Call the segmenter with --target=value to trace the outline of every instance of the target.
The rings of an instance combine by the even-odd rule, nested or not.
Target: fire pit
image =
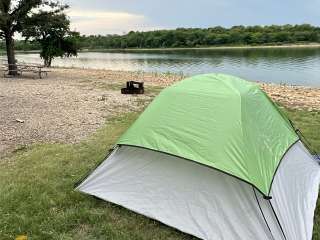
[[[144,94],[144,84],[143,82],[129,81],[126,84],[126,88],[122,88],[121,91],[122,94]]]

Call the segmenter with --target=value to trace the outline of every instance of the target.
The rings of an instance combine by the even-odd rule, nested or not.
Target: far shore
[[[83,49],[78,52],[84,52],[122,52],[128,52],[133,51],[131,52],[138,51],[136,52],[143,51],[168,51],[191,50],[213,50],[246,49],[271,49],[275,48],[279,49],[284,48],[320,48],[320,43],[304,43],[302,44],[294,44],[272,45],[242,45],[232,46],[224,45],[218,46],[196,47],[184,47],[178,48],[180,47],[168,48],[117,48],[113,49],[107,48],[87,49]],[[41,51],[39,50],[26,50],[28,51],[20,50],[16,50],[16,53],[38,53]],[[2,56],[1,55],[5,55],[5,51],[0,49],[0,58]]]
[[[320,48],[320,43],[312,43],[308,44],[294,44],[272,45],[251,45],[229,46],[224,46],[226,45],[219,46],[197,47],[192,47],[170,48],[133,48],[111,49],[84,49],[80,51],[82,52],[89,52],[110,51],[167,51],[188,50],[214,50],[219,49],[223,50],[228,49],[261,49],[282,48]]]

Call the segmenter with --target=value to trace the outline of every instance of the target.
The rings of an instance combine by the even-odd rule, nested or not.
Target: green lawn
[[[28,235],[29,239],[113,239],[129,240],[142,239],[182,239],[186,240],[193,238],[180,232],[110,203],[104,202],[83,194],[73,191],[73,186],[76,181],[103,159],[107,151],[112,145],[120,134],[133,122],[137,115],[132,113],[108,121],[105,126],[88,139],[78,144],[40,144],[18,150],[11,156],[0,162],[0,240],[13,239],[18,235],[23,234]],[[288,114],[312,144],[313,148],[320,152],[320,112],[310,112],[287,110]],[[315,229],[314,240],[320,240],[320,208],[318,205]]]

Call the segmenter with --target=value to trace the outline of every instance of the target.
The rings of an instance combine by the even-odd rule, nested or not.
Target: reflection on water
[[[156,72],[166,72],[183,73],[189,75],[214,72],[221,72],[236,75],[246,79],[268,82],[281,83],[300,85],[320,86],[320,48],[270,48],[266,49],[220,49],[204,50],[150,51],[146,51],[90,52],[80,53],[77,58],[61,59],[54,59],[53,66],[60,66],[86,68],[143,71]],[[21,54],[17,56],[19,61],[30,62],[36,63],[41,61],[38,54]]]

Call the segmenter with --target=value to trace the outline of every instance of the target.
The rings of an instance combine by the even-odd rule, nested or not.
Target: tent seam
[[[74,187],[75,189],[79,187],[95,170],[114,152],[121,146],[119,145],[115,145],[114,147],[109,149],[108,152],[102,160],[97,163],[94,167],[88,170],[86,174],[83,175],[79,180],[74,183]]]
[[[268,196],[270,196],[270,195],[272,188],[274,180],[277,174],[278,170],[279,169],[282,162],[285,156],[288,152],[294,145],[300,141],[300,138],[299,138],[291,144],[283,154],[274,172],[269,188],[268,192]]]
[[[266,194],[256,186],[248,181],[244,179],[233,174],[227,172],[221,169],[216,168],[212,166],[209,166],[205,164],[183,157],[170,153],[159,150],[154,149],[137,145],[127,144],[123,144],[119,143],[116,145],[121,146],[127,146],[140,148],[165,154],[176,157],[180,158],[193,163],[193,164],[197,164],[207,168],[212,169],[227,175],[231,177],[235,178],[253,187],[260,192],[263,196],[268,198],[269,196]]]

